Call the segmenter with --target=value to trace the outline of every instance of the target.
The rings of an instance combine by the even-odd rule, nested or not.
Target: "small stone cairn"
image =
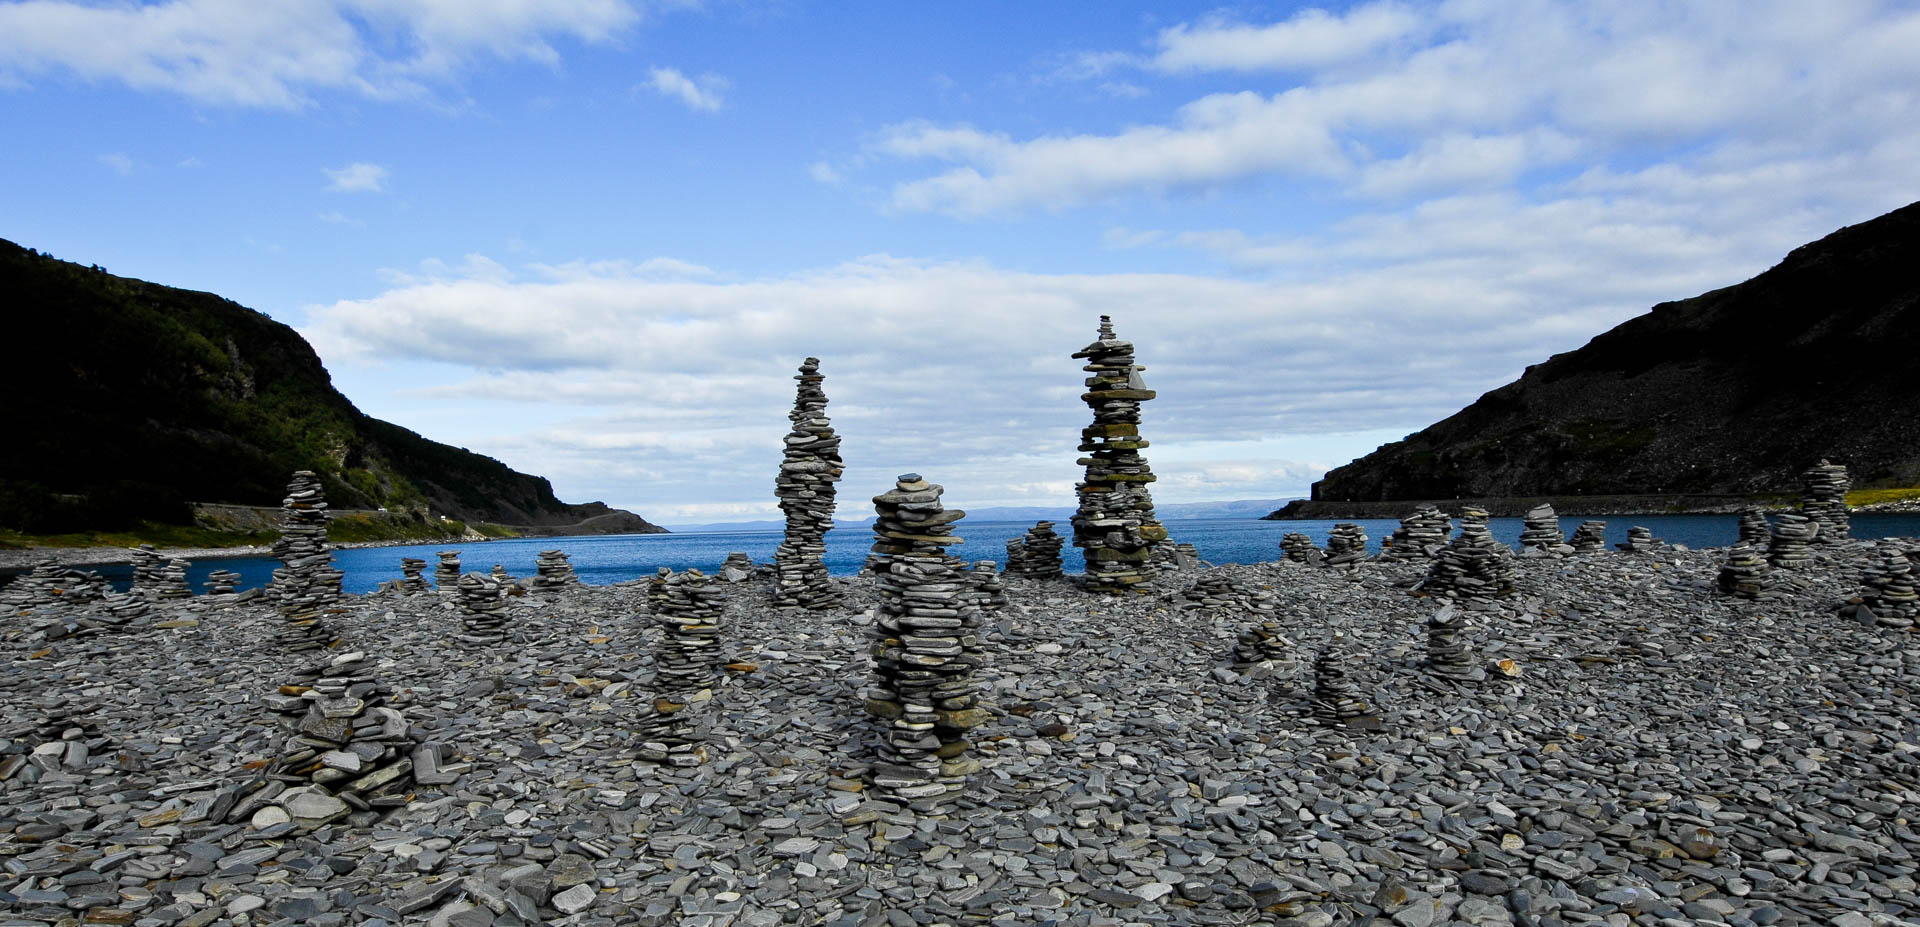
[[[864,700],[868,711],[886,724],[872,776],[875,789],[922,813],[943,813],[950,799],[965,788],[968,775],[980,767],[968,755],[967,733],[987,720],[987,711],[978,707],[972,671],[985,659],[976,632],[982,618],[963,574],[944,553],[945,546],[961,542],[950,533],[965,512],[942,509],[942,488],[910,473],[899,476],[893,489],[873,499],[878,516],[874,524],[878,603],[871,650],[875,675]]]
[[[532,581],[533,590],[540,593],[555,594],[571,586],[578,584],[578,579],[570,563],[569,555],[558,549],[539,552],[536,558],[536,574]]]
[[[497,578],[473,571],[463,575],[457,584],[461,609],[462,630],[456,638],[462,646],[471,649],[493,647],[507,640],[505,605]]]
[[[491,567],[490,576],[500,586],[500,595],[505,596],[515,594],[518,580],[504,569],[504,565],[496,563]]]
[[[1322,553],[1307,534],[1300,533],[1288,533],[1283,535],[1279,544],[1283,557],[1286,561],[1297,563],[1317,563],[1322,557]]]
[[[745,582],[753,576],[758,568],[747,553],[735,551],[728,554],[717,573],[718,578],[730,584]]]
[[[1366,559],[1368,537],[1360,526],[1354,523],[1337,523],[1329,534],[1324,562],[1327,566],[1351,569]]]
[[[1801,512],[1820,527],[1812,539],[1813,544],[1840,544],[1850,538],[1850,516],[1845,497],[1851,486],[1847,469],[1824,459],[1802,474],[1803,494]]]
[[[1337,633],[1333,641],[1316,658],[1313,664],[1313,686],[1311,698],[1311,711],[1316,720],[1325,725],[1343,725],[1368,716],[1373,710],[1359,695],[1357,690],[1348,677],[1341,652],[1342,638]]]
[[[1059,579],[1064,575],[1061,553],[1064,541],[1054,530],[1052,522],[1041,520],[1023,536],[1007,542],[1007,574],[1030,579]]]
[[[1449,605],[1442,608],[1427,621],[1427,668],[1432,673],[1454,679],[1467,679],[1476,677],[1470,650],[1463,636],[1466,620],[1464,615]]]
[[[166,561],[156,550],[152,544],[142,544],[129,549],[133,573],[129,594],[151,599],[157,599],[164,581],[162,577]]]
[[[1250,591],[1242,584],[1224,573],[1210,572],[1199,577],[1181,593],[1178,608],[1185,612],[1219,613],[1239,607]]]
[[[1604,551],[1606,544],[1605,534],[1606,530],[1606,522],[1598,520],[1587,520],[1578,525],[1569,542],[1575,553],[1592,553]]]
[[[1811,560],[1810,548],[1820,529],[1819,524],[1805,515],[1797,513],[1783,513],[1776,518],[1770,540],[1768,559],[1773,568],[1796,570],[1806,566]]]
[[[1770,538],[1771,526],[1764,512],[1756,508],[1748,508],[1741,513],[1738,520],[1738,543],[1746,544],[1755,548],[1761,548],[1767,545]]]
[[[405,806],[414,775],[423,773],[420,782],[439,777],[438,753],[430,760],[423,758],[412,729],[400,711],[384,705],[391,691],[376,678],[366,652],[349,652],[326,658],[265,699],[266,706],[291,720],[292,730],[278,759],[269,767],[269,778],[295,785],[252,813],[253,825],[263,829],[288,822],[305,831],[347,818],[350,824],[369,825],[386,812]]]
[[[236,593],[236,588],[242,578],[240,574],[225,570],[216,570],[209,573],[206,582],[205,595],[210,598],[223,599],[234,597]]]
[[[649,614],[659,615],[668,598],[667,585],[674,572],[668,567],[659,567],[653,577],[649,578],[646,594],[646,599]]]
[[[664,632],[655,651],[654,702],[638,723],[641,740],[639,759],[676,766],[694,766],[706,760],[704,723],[695,707],[709,701],[720,666],[720,618],[725,605],[726,590],[696,568],[667,576],[663,601],[651,614]]]
[[[1454,600],[1465,611],[1485,612],[1496,609],[1496,600],[1513,596],[1515,571],[1512,550],[1494,540],[1488,528],[1488,514],[1485,510],[1469,506],[1462,513],[1459,533],[1445,550],[1439,554],[1424,581],[1415,588],[1415,593]]]
[[[840,455],[840,441],[826,413],[827,400],[817,358],[807,357],[799,368],[795,404],[789,415],[793,430],[786,436],[784,453],[774,490],[786,522],[784,539],[774,554],[774,605],[810,609],[830,609],[841,602],[824,562],[826,533],[833,528],[836,488],[845,466]]]
[[[1088,361],[1082,368],[1090,374],[1082,398],[1093,410],[1093,423],[1082,431],[1081,451],[1090,455],[1077,461],[1086,467],[1085,479],[1076,486],[1080,506],[1072,519],[1075,545],[1084,551],[1086,563],[1085,585],[1091,592],[1120,593],[1145,586],[1156,572],[1153,566],[1155,546],[1169,536],[1157,519],[1148,485],[1156,479],[1141,451],[1150,445],[1139,433],[1141,404],[1156,397],[1139,374],[1145,367],[1136,364],[1133,343],[1117,339],[1109,317],[1101,316],[1097,340],[1071,356]]]
[[[1627,540],[1623,543],[1617,545],[1619,549],[1631,553],[1650,553],[1655,551],[1661,546],[1661,542],[1654,538],[1649,528],[1642,526],[1629,526],[1627,533]]]
[[[424,574],[426,562],[423,558],[403,557],[401,563],[403,577],[400,584],[400,590],[407,595],[426,594],[430,588]]]
[[[437,562],[434,581],[437,590],[446,595],[458,596],[458,586],[462,573],[458,550],[436,552]]]
[[[282,618],[281,641],[290,649],[297,652],[327,647],[333,637],[324,619],[342,612],[340,602],[342,573],[333,567],[327,535],[328,509],[320,480],[313,471],[295,471],[283,504],[282,536],[274,543],[274,553],[285,565],[273,572],[273,584]]]
[[[26,574],[17,577],[0,592],[0,604],[12,609],[21,610],[50,605],[61,602],[68,575],[55,558],[43,558]]]
[[[1757,598],[1764,590],[1769,572],[1767,560],[1753,544],[1742,540],[1730,548],[1727,559],[1717,576],[1717,587],[1722,594],[1747,599]]]
[[[1233,670],[1245,675],[1264,675],[1293,662],[1294,643],[1282,634],[1279,622],[1275,620],[1276,610],[1272,593],[1265,590],[1251,590],[1239,599],[1251,620],[1238,636],[1231,657]]]
[[[1862,578],[1867,590],[1861,602],[1873,612],[1876,623],[1884,627],[1911,628],[1920,616],[1920,598],[1917,594],[1910,561],[1906,552],[1894,540],[1885,540],[1876,546],[1874,559],[1864,568]]]
[[[1518,539],[1523,551],[1535,551],[1540,555],[1565,556],[1575,552],[1561,531],[1558,516],[1551,504],[1543,503],[1531,508],[1523,518],[1523,529]]]
[[[153,591],[154,599],[161,601],[171,601],[192,598],[192,593],[186,576],[190,565],[189,561],[181,558],[170,558],[160,570],[157,583]]]
[[[977,607],[984,611],[996,611],[1006,607],[1009,603],[997,564],[991,560],[978,560],[971,563],[967,578],[972,584],[975,595],[974,600]]]
[[[1382,559],[1392,562],[1434,557],[1445,547],[1451,528],[1451,518],[1432,504],[1422,504],[1412,513],[1401,518],[1400,525],[1391,535],[1381,554]]]

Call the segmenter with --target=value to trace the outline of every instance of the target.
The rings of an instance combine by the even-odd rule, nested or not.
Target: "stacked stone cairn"
[[[750,556],[743,552],[729,552],[716,576],[730,584],[745,582],[753,576],[757,568]]]
[[[578,579],[571,566],[569,556],[563,551],[557,550],[540,551],[536,558],[536,574],[532,581],[533,591],[549,594],[557,593],[570,586],[578,585]]]
[[[490,573],[493,580],[499,584],[501,596],[513,594],[513,588],[517,583],[517,578],[508,573],[502,564],[495,563],[492,567]]]
[[[212,598],[229,598],[235,596],[236,587],[242,578],[240,574],[225,570],[216,570],[209,573],[206,581],[205,596]]]
[[[1468,646],[1462,634],[1466,621],[1464,614],[1448,605],[1438,610],[1427,622],[1427,668],[1432,673],[1454,679],[1469,679],[1477,676]]]
[[[424,574],[426,562],[423,558],[403,557],[401,563],[403,577],[400,584],[400,589],[404,594],[411,595],[426,594],[430,588]]]
[[[285,565],[273,572],[273,584],[283,622],[280,639],[288,649],[298,652],[326,647],[333,638],[324,620],[343,611],[340,605],[342,572],[334,568],[327,536],[328,509],[320,479],[312,471],[302,470],[294,473],[283,503],[282,536],[274,543],[274,553]]]
[[[1061,555],[1064,540],[1054,531],[1052,522],[1041,520],[1023,536],[1007,542],[1007,574],[1032,579],[1060,579],[1064,574]]]
[[[30,572],[17,577],[0,592],[0,604],[12,609],[27,609],[60,603],[65,592],[68,573],[55,558],[43,558],[37,562]]]
[[[1561,532],[1558,516],[1551,504],[1543,503],[1531,508],[1523,518],[1523,529],[1519,537],[1519,542],[1523,550],[1533,551],[1556,556],[1563,556],[1573,553],[1574,549]]]
[[[1606,543],[1605,536],[1606,522],[1597,520],[1587,520],[1578,525],[1569,543],[1576,553],[1591,553],[1604,551]]]
[[[1175,544],[1175,553],[1174,564],[1176,568],[1181,570],[1202,568],[1210,565],[1201,559],[1194,544],[1182,542]]]
[[[1802,474],[1803,490],[1802,513],[1820,527],[1811,542],[1817,544],[1838,544],[1850,539],[1850,516],[1845,497],[1851,486],[1846,468],[1823,459]]]
[[[1313,664],[1313,686],[1311,698],[1311,711],[1316,720],[1325,725],[1343,725],[1369,715],[1372,709],[1358,694],[1345,669],[1341,635],[1336,634],[1332,642],[1318,655]]]
[[[370,825],[385,813],[406,805],[412,781],[452,781],[439,776],[439,752],[427,758],[401,712],[384,704],[391,691],[376,678],[366,652],[351,652],[334,655],[297,674],[295,681],[265,699],[266,706],[288,718],[292,729],[279,757],[269,768],[268,777],[293,786],[252,812],[254,826],[264,828],[289,823],[296,829],[314,829],[346,818],[353,825]]]
[[[1773,567],[1783,569],[1800,569],[1811,561],[1810,547],[1820,529],[1820,525],[1805,515],[1797,513],[1782,513],[1775,521],[1770,541],[1768,560]]]
[[[1275,618],[1276,611],[1273,594],[1266,590],[1253,590],[1240,597],[1240,602],[1251,620],[1238,636],[1231,656],[1234,671],[1248,675],[1265,675],[1282,666],[1292,664],[1295,644],[1281,633],[1280,624]]]
[[[485,648],[499,645],[507,639],[505,604],[497,578],[473,571],[463,575],[457,584],[461,609],[462,630],[456,637],[462,646],[471,649]]]
[[[449,596],[458,595],[458,586],[462,573],[458,550],[436,552],[437,562],[434,580],[437,590]]]
[[[1743,539],[1729,549],[1728,556],[1717,577],[1717,587],[1722,594],[1740,598],[1755,599],[1764,591],[1769,571],[1767,560],[1757,547]]]
[[[1085,587],[1094,592],[1119,593],[1143,587],[1153,575],[1154,546],[1168,537],[1166,529],[1158,523],[1148,485],[1156,479],[1141,451],[1150,445],[1139,433],[1141,403],[1155,398],[1155,392],[1146,387],[1139,373],[1146,368],[1135,363],[1133,343],[1117,339],[1108,316],[1101,316],[1097,340],[1071,356],[1085,361],[1087,392],[1081,396],[1093,411],[1093,423],[1083,430],[1079,450],[1090,455],[1077,461],[1086,468],[1084,480],[1076,485],[1080,505],[1072,520],[1075,545],[1084,551],[1086,563]]]
[[[1758,509],[1749,508],[1743,511],[1738,518],[1738,542],[1757,548],[1763,547],[1769,543],[1771,526],[1764,512]]]
[[[649,579],[647,588],[646,597],[649,614],[660,615],[668,597],[667,585],[674,572],[668,567],[659,567],[654,576]]]
[[[153,593],[154,598],[161,601],[187,599],[192,598],[192,593],[186,576],[190,565],[189,561],[179,558],[170,558],[161,569]]]
[[[1627,540],[1617,546],[1622,550],[1632,553],[1650,553],[1658,549],[1661,543],[1653,537],[1650,529],[1643,526],[1629,526],[1627,533]]]
[[[1219,613],[1238,607],[1248,594],[1246,586],[1223,573],[1211,572],[1204,574],[1183,590],[1178,608],[1187,612]]]
[[[1863,569],[1863,583],[1868,589],[1861,602],[1873,612],[1876,623],[1884,627],[1911,628],[1920,616],[1920,598],[1917,594],[1910,559],[1895,540],[1884,540],[1876,547],[1874,559]]]
[[[1297,563],[1317,563],[1321,558],[1321,552],[1308,535],[1301,533],[1288,533],[1283,535],[1279,545],[1285,560]]]
[[[1006,607],[1009,603],[997,564],[992,560],[978,560],[971,563],[968,574],[968,578],[974,589],[976,607],[983,611],[996,611]]]
[[[162,574],[166,561],[156,550],[152,544],[142,544],[129,549],[133,573],[129,594],[150,599],[157,599],[163,583]]]
[[[1422,504],[1412,513],[1400,519],[1400,525],[1391,535],[1381,554],[1383,560],[1404,561],[1419,558],[1432,558],[1446,546],[1451,527],[1451,518],[1431,504]]]
[[[799,368],[795,404],[789,415],[793,430],[786,436],[783,457],[774,490],[786,522],[784,539],[774,554],[774,603],[779,606],[812,609],[832,608],[841,602],[824,562],[826,533],[832,528],[837,483],[845,467],[839,452],[840,442],[825,411],[827,404],[817,358],[807,357]]]
[[[696,568],[667,576],[663,600],[651,613],[663,633],[655,652],[655,700],[638,722],[641,743],[639,759],[676,766],[694,766],[706,760],[704,714],[695,707],[709,701],[720,664],[720,618],[725,605],[725,590]]]
[[[951,536],[952,525],[964,516],[963,511],[942,509],[942,488],[910,473],[899,476],[893,489],[874,498],[878,518],[874,522],[878,605],[870,650],[875,673],[865,698],[866,709],[885,723],[877,762],[872,769],[874,788],[918,812],[940,814],[965,786],[968,775],[980,767],[968,755],[967,733],[985,721],[988,713],[978,706],[973,673],[984,657],[976,632],[982,619],[966,577],[944,553],[944,548],[961,540]]]
[[[1368,538],[1363,529],[1355,523],[1337,523],[1329,534],[1324,562],[1327,566],[1352,568],[1366,559]]]
[[[1483,612],[1496,610],[1496,600],[1512,596],[1514,592],[1515,568],[1511,549],[1493,539],[1488,528],[1488,514],[1485,510],[1469,506],[1462,513],[1459,533],[1437,557],[1424,581],[1415,588],[1415,593],[1454,600],[1465,611]]]

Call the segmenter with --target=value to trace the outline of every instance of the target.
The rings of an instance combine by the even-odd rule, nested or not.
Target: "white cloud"
[[[0,5],[0,80],[24,81],[43,74],[68,73],[90,81],[117,82],[136,89],[175,93],[201,102],[249,106],[295,107],[306,104],[315,91],[341,91],[381,98],[421,96],[431,83],[447,81],[482,60],[529,60],[552,65],[560,59],[554,40],[605,41],[637,22],[641,14],[626,0],[400,0],[291,0],[266,4],[241,0],[165,0],[155,3],[84,4],[73,0],[28,0]]]
[[[98,156],[98,161],[123,176],[130,175],[134,168],[134,162],[126,153],[115,152]]]
[[[973,216],[1070,207],[1132,196],[1219,187],[1265,177],[1363,199],[1396,198],[1444,189],[1514,187],[1542,172],[1643,166],[1650,153],[1682,164],[1746,152],[1753,160],[1818,156],[1856,149],[1920,122],[1919,9],[1874,3],[1717,5],[1581,4],[1556,0],[1517,3],[1368,4],[1338,16],[1313,9],[1266,26],[1209,21],[1164,29],[1154,57],[1083,52],[1055,73],[1100,81],[1122,66],[1244,84],[1261,77],[1261,90],[1223,87],[1193,99],[1161,121],[1103,130],[1018,137],[989,127],[908,122],[881,131],[871,143],[874,153],[903,162],[933,161],[941,166],[894,183],[892,208]],[[1282,90],[1259,72],[1292,73]]]
[[[703,75],[697,82],[676,69],[668,67],[653,67],[650,72],[649,87],[655,92],[667,98],[675,100],[696,111],[717,112],[723,107],[723,94],[729,83],[723,78],[715,75]]]
[[[385,167],[375,164],[363,162],[356,162],[339,169],[322,169],[329,179],[328,190],[338,192],[384,192],[384,184],[389,172]]]
[[[844,177],[831,165],[823,161],[811,163],[808,168],[809,175],[815,182],[827,185],[838,185],[844,182]]]

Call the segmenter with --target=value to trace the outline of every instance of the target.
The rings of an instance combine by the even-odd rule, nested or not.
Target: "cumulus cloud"
[[[550,64],[560,59],[554,40],[605,41],[638,21],[641,12],[626,0],[491,0],[480,4],[453,0],[296,0],[264,4],[239,0],[166,0],[156,3],[85,3],[74,0],[27,0],[0,5],[0,81],[25,81],[45,74],[70,74],[89,81],[119,83],[133,88],[173,93],[202,102],[246,106],[295,107],[307,104],[315,91],[340,91],[382,98],[417,96],[485,59],[521,59]]]
[[[385,167],[375,164],[363,162],[355,162],[342,168],[334,169],[322,169],[329,179],[328,190],[338,192],[384,192],[384,184],[389,172]]]
[[[897,181],[890,202],[895,209],[973,216],[1070,207],[1141,194],[1217,187],[1268,176],[1365,200],[1402,198],[1449,187],[1512,185],[1541,174],[1642,163],[1651,151],[1682,164],[1742,156],[1754,160],[1844,151],[1919,120],[1920,9],[1877,3],[1712,5],[1586,4],[1533,0],[1516,4],[1366,4],[1339,15],[1311,9],[1270,25],[1208,20],[1164,29],[1152,54],[1081,53],[1054,74],[1103,81],[1122,68],[1227,84],[1190,100],[1162,120],[1099,131],[1019,137],[992,127],[906,122],[882,131],[871,143],[875,153],[910,165],[934,161],[936,169]]]
[[[723,95],[728,83],[725,79],[714,75],[703,75],[698,81],[671,67],[653,67],[650,72],[650,77],[647,85],[657,94],[676,101],[695,111],[718,112],[724,104]]]

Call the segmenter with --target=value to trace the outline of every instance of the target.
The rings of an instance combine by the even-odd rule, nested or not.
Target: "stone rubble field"
[[[872,579],[836,579],[844,607],[817,612],[773,608],[766,577],[728,585],[719,646],[730,665],[699,712],[708,760],[682,768],[637,760],[660,630],[647,614],[643,582],[509,597],[501,645],[460,649],[457,600],[436,594],[347,596],[337,651],[363,652],[420,741],[447,747],[392,814],[334,804],[292,817],[257,787],[287,735],[266,700],[317,657],[287,652],[271,605],[168,601],[128,630],[50,638],[48,615],[30,611],[0,621],[0,925],[631,925],[916,924],[1839,925],[1920,923],[1915,875],[1920,646],[1913,634],[1839,616],[1874,548],[1854,541],[1817,549],[1804,570],[1776,571],[1758,600],[1714,591],[1725,550],[1514,557],[1516,596],[1464,625],[1476,679],[1426,671],[1427,621],[1441,605],[1408,593],[1429,563],[1364,561],[1350,571],[1286,561],[1163,574],[1154,596],[1094,597],[1064,580],[1004,579],[1009,605],[985,618],[978,686],[992,720],[971,733],[982,769],[945,818],[921,817],[867,793],[882,728],[860,708],[870,671]],[[1251,620],[1245,608],[1183,597],[1195,580],[1221,576],[1268,591],[1292,657],[1232,670],[1229,654]],[[1371,715],[1344,726],[1316,723],[1309,708],[1313,662],[1330,643]]]

